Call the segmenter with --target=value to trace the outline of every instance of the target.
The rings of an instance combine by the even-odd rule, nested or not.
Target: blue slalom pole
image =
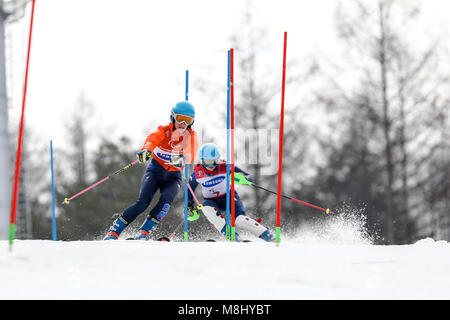
[[[184,220],[184,241],[187,242],[188,240],[188,209],[187,211],[188,203],[188,188],[186,183],[185,186],[185,201]],[[189,72],[190,71],[186,70],[186,81],[185,98],[187,102],[188,100],[188,80]],[[189,170],[188,165],[185,165],[185,173],[186,181],[189,181]]]
[[[52,235],[53,241],[57,241],[56,228],[55,207],[55,195],[54,178],[53,159],[53,151],[52,140],[50,140],[50,147],[51,167],[51,172],[52,192]]]
[[[226,238],[230,240],[230,220],[231,216],[230,211],[230,51],[228,51],[228,56],[227,79],[227,152],[226,175]]]
[[[188,101],[188,86],[189,72],[190,71],[186,70],[186,83],[185,96],[185,100]]]

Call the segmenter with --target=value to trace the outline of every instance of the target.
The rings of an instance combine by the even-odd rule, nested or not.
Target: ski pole
[[[198,214],[197,210],[199,211],[202,212],[203,206],[204,205],[200,204],[193,191],[183,174],[182,169],[178,168],[177,168],[181,173],[182,178],[187,187],[191,193],[197,204],[197,209],[192,211],[193,215],[188,216],[188,221],[194,221],[198,219],[200,215]],[[182,222],[178,224],[178,225],[173,232],[169,237],[162,237],[157,240],[162,241],[170,241],[174,236],[179,228],[184,224],[184,219]],[[177,167],[172,166],[175,168]]]
[[[254,183],[247,180],[245,176],[241,173],[236,173],[234,174],[235,178],[235,182],[240,185],[250,185],[256,188],[258,188],[271,193],[273,194],[277,194],[277,192],[275,192],[255,184]],[[325,209],[306,202],[301,201],[297,199],[285,195],[281,195],[281,197],[292,200],[292,201],[305,205],[321,210],[328,214],[333,214],[333,213],[329,208]]]
[[[169,237],[162,237],[157,240],[159,241],[170,241],[174,236],[180,227],[184,224],[184,220],[177,225],[179,226],[177,226]],[[199,215],[195,209],[194,212],[193,210],[194,215],[188,216],[188,220],[190,221],[194,221],[198,219],[199,217]]]
[[[202,212],[203,206],[204,205],[200,204],[194,192],[186,179],[182,173],[182,172],[181,173],[181,175],[184,182],[188,188],[194,199],[197,205],[197,210],[201,212]],[[188,218],[189,221],[194,221],[198,219],[199,217],[199,215],[195,209],[193,212],[195,214]],[[180,170],[181,172],[182,170],[181,169]]]
[[[170,240],[173,238],[179,228],[184,224],[184,219],[182,222],[178,224],[178,225],[173,232],[168,238]]]
[[[183,170],[171,164],[170,164],[172,167],[180,171],[182,179],[188,188],[194,199],[197,205],[197,210],[201,212],[202,212],[203,206],[198,200],[194,192],[186,179],[183,174]],[[199,216],[197,212],[195,211],[194,210],[194,215],[191,216],[190,219],[188,218],[189,221],[193,221],[198,219]]]
[[[159,241],[163,241],[170,242],[170,241],[174,236],[179,228],[184,224],[184,219],[182,222],[178,224],[178,225],[173,232],[169,237],[162,237],[157,240]]]
[[[69,204],[71,200],[72,200],[91,189],[104,182],[108,180],[113,176],[117,174],[121,173],[128,169],[132,166],[139,162],[136,159],[135,161],[127,165],[111,174],[99,181],[90,186],[76,194],[69,198],[65,198],[63,202],[60,204]]]

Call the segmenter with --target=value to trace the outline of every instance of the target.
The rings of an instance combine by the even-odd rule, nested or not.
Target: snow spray
[[[349,203],[345,203],[335,209],[335,215],[328,215],[323,219],[317,219],[311,222],[306,223],[294,231],[289,232],[288,237],[290,241],[305,243],[324,244],[340,244],[344,245],[351,244],[365,244],[369,245],[374,243],[376,235],[369,232],[366,224],[367,218],[365,214],[366,206],[356,206]]]

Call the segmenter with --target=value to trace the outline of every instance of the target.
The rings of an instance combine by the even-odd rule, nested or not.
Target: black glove
[[[196,210],[196,208],[193,201],[188,201],[187,208],[189,215],[191,215],[194,213],[192,212]]]
[[[178,155],[171,158],[170,163],[172,166],[177,168],[180,169],[184,166],[186,159],[186,157],[182,154],[180,155]]]
[[[139,162],[140,163],[142,164],[146,162],[151,159],[152,156],[152,152],[146,149],[143,150],[138,152],[137,151],[136,155]]]

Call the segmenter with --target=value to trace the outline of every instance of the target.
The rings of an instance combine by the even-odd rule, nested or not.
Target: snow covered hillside
[[[259,240],[247,243],[205,242],[111,241],[73,241],[15,240],[12,252],[8,252],[8,241],[0,241],[0,299],[200,299],[204,300],[217,299],[450,299],[450,243],[425,239],[411,245],[395,246],[377,246],[360,242],[345,243],[321,241],[303,238],[292,238],[283,240],[279,247]]]

